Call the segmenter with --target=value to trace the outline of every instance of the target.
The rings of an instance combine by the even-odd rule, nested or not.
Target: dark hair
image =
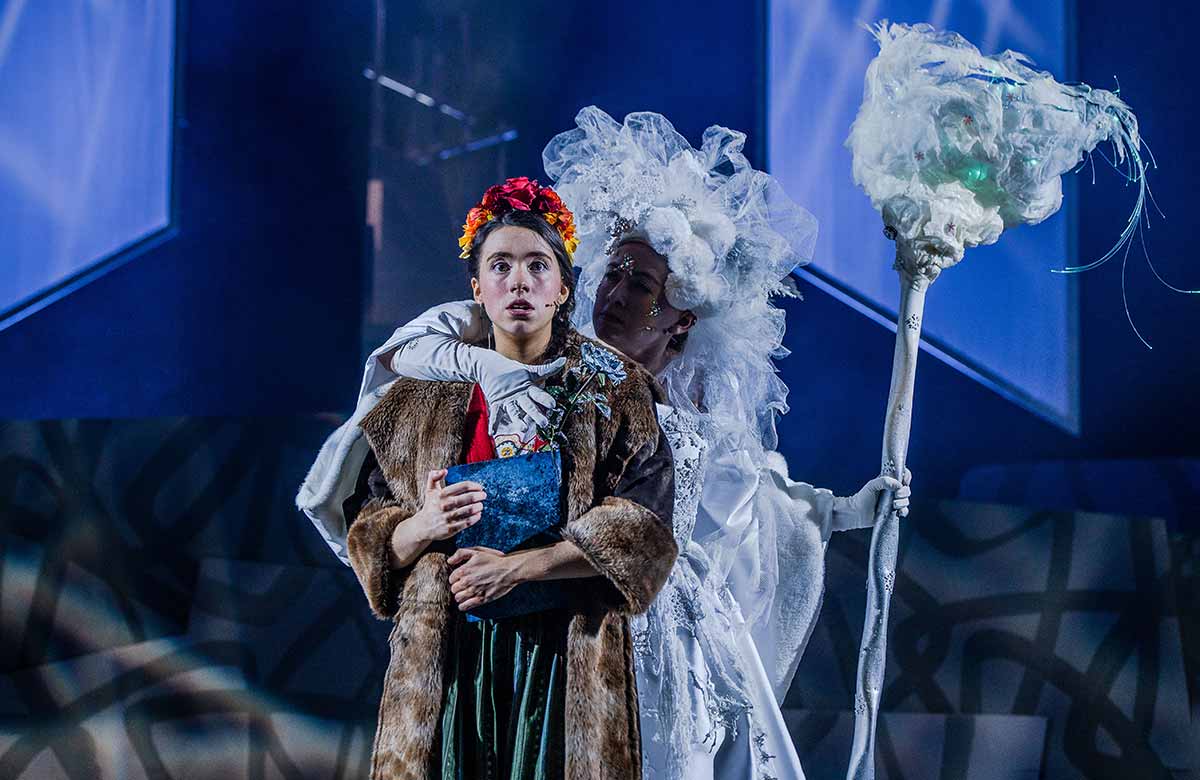
[[[492,219],[477,230],[471,243],[467,260],[468,271],[471,278],[477,278],[479,274],[481,250],[488,237],[494,231],[505,226],[521,227],[531,230],[541,237],[550,246],[559,268],[563,283],[568,289],[568,299],[558,307],[553,320],[551,338],[540,360],[547,361],[558,357],[564,348],[567,335],[571,328],[571,318],[576,302],[576,279],[571,260],[560,233],[536,212],[514,210]]]

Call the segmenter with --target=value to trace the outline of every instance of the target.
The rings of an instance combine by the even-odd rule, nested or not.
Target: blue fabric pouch
[[[447,485],[463,481],[473,481],[482,485],[487,495],[480,521],[455,536],[455,547],[487,547],[506,553],[553,543],[560,537],[556,531],[562,520],[562,462],[559,450],[546,451],[449,467],[445,481]],[[467,613],[468,620],[499,619],[567,606],[570,589],[563,581],[541,581],[521,584],[504,597]]]

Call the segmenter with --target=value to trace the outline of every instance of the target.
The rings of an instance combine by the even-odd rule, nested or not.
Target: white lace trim
[[[692,538],[702,491],[708,444],[702,430],[704,418],[659,404],[659,420],[674,454],[676,502],[671,525],[681,553],[662,591],[645,614],[633,617],[632,628],[635,661],[639,675],[639,703],[642,718],[657,721],[657,728],[647,729],[651,739],[663,746],[667,759],[667,778],[681,778],[687,753],[698,743],[715,752],[723,738],[733,740],[748,721],[757,748],[765,741],[748,693],[744,659],[730,637],[743,628],[736,603],[727,588],[708,577],[711,567],[704,551]],[[692,707],[691,690],[698,692],[707,716],[707,726],[702,728]],[[768,769],[773,755],[756,748],[754,777]],[[698,642],[705,669],[693,670],[686,647]],[[644,775],[651,779],[661,767],[651,766],[651,751],[643,751]]]

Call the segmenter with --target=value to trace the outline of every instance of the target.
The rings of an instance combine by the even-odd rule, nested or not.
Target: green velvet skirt
[[[565,736],[566,643],[568,616],[560,611],[548,611],[504,620],[469,622],[460,613],[455,616],[449,641],[443,689],[441,780],[525,780],[561,778],[564,774]]]

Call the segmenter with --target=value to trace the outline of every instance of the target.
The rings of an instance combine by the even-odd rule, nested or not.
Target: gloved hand
[[[561,357],[549,363],[537,365],[528,365],[504,357],[494,350],[459,343],[460,358],[474,381],[480,385],[489,407],[489,434],[495,435],[499,429],[523,433],[533,426],[544,426],[549,422],[545,411],[557,405],[555,399],[535,383],[562,370],[567,359]]]
[[[850,530],[872,526],[875,521],[876,507],[883,491],[894,491],[892,508],[901,517],[907,517],[909,508],[911,492],[910,485],[912,474],[906,467],[903,482],[889,476],[880,476],[871,480],[852,496],[834,498],[832,524],[835,531]]]
[[[534,425],[544,425],[547,421],[545,410],[555,406],[554,398],[534,383],[560,371],[565,363],[565,357],[542,365],[526,365],[502,356],[494,350],[465,343],[464,338],[480,338],[484,330],[481,306],[472,302],[454,302],[431,309],[400,328],[396,334],[409,337],[392,356],[390,366],[400,376],[433,381],[465,381],[479,384],[489,407],[489,434],[494,435],[502,427],[508,432],[524,433]]]

